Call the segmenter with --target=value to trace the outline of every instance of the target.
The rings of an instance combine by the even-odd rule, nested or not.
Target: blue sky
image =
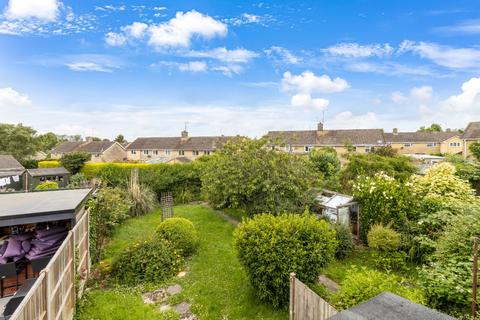
[[[480,120],[480,5],[475,1],[131,1],[0,0],[0,122],[29,124],[41,132],[52,131],[60,133],[90,135],[112,138],[120,132],[127,137],[177,135],[187,121],[191,135],[239,134],[259,137],[268,130],[313,128],[325,114],[325,128],[376,128],[412,130],[435,121],[446,127],[461,128],[469,121]]]

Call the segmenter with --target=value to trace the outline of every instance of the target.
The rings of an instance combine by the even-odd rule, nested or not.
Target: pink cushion
[[[29,252],[31,248],[31,244],[30,241],[26,240],[27,241],[22,241],[22,245],[21,243],[23,251],[27,253]]]
[[[21,243],[21,242],[15,239],[10,238],[5,252],[3,256],[5,258],[7,258],[17,256],[21,254],[21,248],[22,250]]]

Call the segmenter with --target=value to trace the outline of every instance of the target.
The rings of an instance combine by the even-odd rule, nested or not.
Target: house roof
[[[66,169],[62,167],[57,167],[55,168],[45,168],[31,169],[27,169],[27,171],[32,177],[43,176],[62,175],[67,175],[71,173]]]
[[[330,320],[379,320],[383,319],[396,320],[415,320],[419,319],[440,320],[453,320],[454,318],[434,310],[415,303],[411,301],[389,292],[384,292],[371,299],[354,307],[345,310],[327,319]]]
[[[52,153],[57,154],[72,152],[74,151],[83,144],[86,142],[78,141],[66,141],[56,146],[52,151]]]
[[[218,136],[206,136],[202,137],[190,137],[187,139],[183,140],[179,137],[146,137],[138,138],[127,147],[127,150],[161,150],[165,149],[176,150],[187,150],[212,151],[222,146],[227,141],[234,137]]]
[[[83,152],[95,154],[99,154],[103,152],[112,146],[116,142],[108,141],[91,141],[83,144],[74,150],[77,152]]]
[[[20,193],[0,193],[0,226],[5,226],[25,224],[68,219],[74,219],[76,214],[80,210],[84,203],[91,193],[92,189],[61,189],[59,190],[53,190],[36,192]]]
[[[464,132],[462,136],[462,139],[469,140],[475,140],[480,139],[480,122],[472,122],[470,123],[469,123]]]
[[[26,169],[11,155],[0,155],[0,171],[5,171],[10,170],[15,171],[22,170]]]
[[[460,133],[455,131],[447,131],[443,132],[408,132],[388,133],[384,133],[386,143],[401,143],[408,142],[406,143],[423,142],[428,142],[437,143],[442,142],[456,136],[460,136]]]
[[[314,130],[294,131],[270,131],[267,135],[271,141],[279,140],[290,145],[313,145],[336,146],[341,146],[349,142],[355,145],[383,145],[384,143],[383,129],[349,129],[345,130],[330,130],[318,131]]]

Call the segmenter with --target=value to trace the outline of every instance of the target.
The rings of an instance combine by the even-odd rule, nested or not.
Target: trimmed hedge
[[[312,284],[316,282],[323,267],[334,258],[335,251],[337,244],[335,231],[329,223],[323,220],[318,220],[315,216],[308,214],[299,215],[287,214],[276,216],[269,214],[262,214],[250,219],[244,220],[234,232],[234,242],[241,262],[245,268],[252,284],[260,299],[267,301],[277,307],[287,305],[289,298],[289,274],[294,271],[300,280],[308,284]]]
[[[189,256],[195,252],[198,247],[199,243],[199,236],[192,222],[184,218],[178,218],[174,217],[166,220],[161,223],[155,233],[160,237],[170,242],[174,248],[175,248],[185,257]]]
[[[184,203],[200,199],[201,180],[200,179],[200,165],[196,162],[185,164],[148,164],[118,163],[86,163],[81,172],[89,179],[96,178],[101,179],[108,187],[118,187],[127,188],[132,168],[139,167],[139,176],[141,184],[146,186],[153,190],[159,199],[162,192],[172,192],[175,202],[180,203]]]
[[[56,160],[46,160],[44,161],[39,161],[38,164],[38,168],[55,168],[60,167],[62,166],[60,162]]]
[[[46,181],[36,186],[34,190],[36,191],[39,190],[46,190],[55,189],[59,189],[59,186],[57,182],[53,181]]]

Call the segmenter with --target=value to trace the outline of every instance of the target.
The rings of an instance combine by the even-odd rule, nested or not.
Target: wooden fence
[[[296,278],[295,273],[290,274],[290,303],[289,312],[290,320],[325,320],[334,315],[337,314],[337,310],[319,296],[306,285]]]
[[[15,320],[65,320],[72,319],[74,314],[76,297],[75,292],[75,286],[78,285],[78,294],[81,294],[90,270],[89,247],[88,237],[89,231],[89,212],[87,211],[68,234],[61,246],[52,258],[46,268],[42,271],[32,287],[10,319]],[[79,283],[75,283],[78,276]]]

